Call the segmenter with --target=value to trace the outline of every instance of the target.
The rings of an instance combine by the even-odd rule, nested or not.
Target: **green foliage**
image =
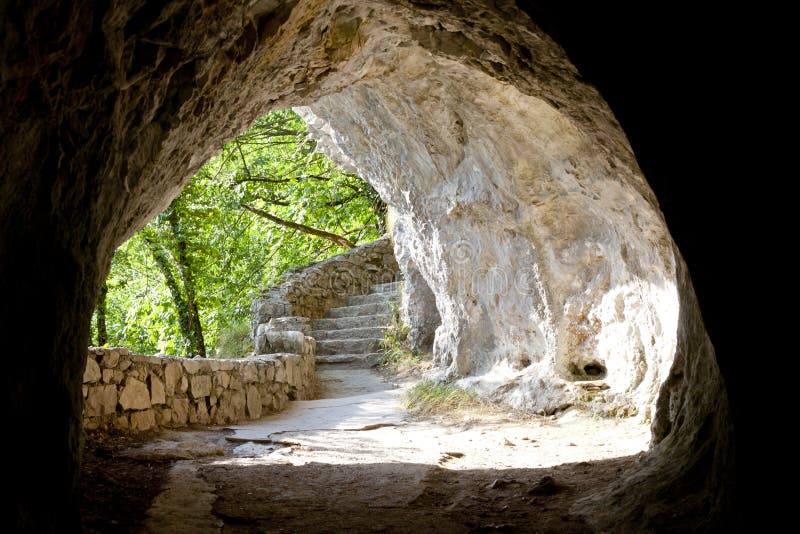
[[[395,374],[406,372],[411,370],[420,365],[423,360],[418,351],[413,351],[409,348],[407,340],[410,329],[407,325],[403,324],[399,313],[399,309],[396,305],[392,305],[392,321],[386,331],[384,340],[381,345],[381,356],[379,365],[385,370]]]
[[[470,411],[484,409],[484,403],[472,392],[459,388],[452,383],[446,382],[442,383],[429,380],[425,380],[417,384],[408,391],[406,399],[407,408],[423,415],[444,414],[452,414],[459,411]]]
[[[384,369],[395,374],[409,371],[418,366],[423,362],[421,355],[416,351],[410,351],[402,345],[384,344],[381,350],[382,353],[379,364]]]
[[[127,346],[137,352],[182,355],[195,354],[198,340],[186,339],[191,305],[195,307],[210,356],[221,346],[222,352],[233,349],[232,332],[241,332],[241,325],[249,320],[251,294],[276,282],[288,270],[343,252],[347,248],[299,229],[276,223],[243,208],[247,206],[268,213],[275,218],[338,236],[354,244],[371,241],[382,235],[385,208],[374,190],[356,175],[344,172],[318,151],[307,133],[304,122],[289,109],[260,117],[251,129],[224,146],[220,154],[204,165],[170,207],[118,249],[109,274],[106,319],[109,345]],[[93,323],[93,341],[97,330]]]
[[[220,330],[219,335],[218,350],[216,356],[220,358],[238,358],[245,357],[253,352],[253,344],[250,335],[251,327],[249,321],[239,321],[226,328]]]

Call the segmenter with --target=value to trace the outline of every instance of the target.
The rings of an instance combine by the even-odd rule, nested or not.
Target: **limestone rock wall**
[[[369,80],[322,98],[309,107],[297,108],[330,156],[367,178],[398,214],[394,235],[406,264],[412,263],[433,294],[441,320],[433,343],[434,361],[442,377],[456,378],[518,408],[549,412],[576,402],[583,393],[581,383],[601,378],[609,388],[602,395],[609,410],[652,419],[656,398],[675,356],[678,310],[675,258],[666,225],[634,161],[609,151],[595,136],[550,103],[470,69],[464,62],[437,57],[422,49],[399,58],[389,79]]]
[[[412,251],[407,245],[405,238],[407,231],[404,220],[395,220],[392,226],[393,230],[395,249],[395,255],[403,273],[405,282],[402,287],[401,298],[401,313],[403,323],[410,328],[407,339],[410,349],[425,352],[432,351],[436,329],[441,325],[441,318],[436,303],[436,298],[423,274],[419,270],[413,258]]]
[[[300,354],[286,353],[264,355],[243,359],[188,359],[163,356],[136,355],[123,348],[89,348],[82,388],[84,402],[83,422],[86,429],[111,429],[134,433],[165,428],[178,428],[193,424],[210,425],[228,424],[261,417],[265,413],[282,411],[290,400],[312,398],[315,385],[315,370],[313,350]]]
[[[387,236],[293,272],[286,275],[279,285],[266,291],[251,302],[251,320],[257,353],[265,351],[268,344],[264,336],[264,329],[272,318],[297,317],[313,319],[323,317],[329,308],[343,304],[346,296],[367,294],[371,285],[395,281],[400,272],[394,253],[392,242]],[[259,338],[259,328],[262,324],[262,334]]]

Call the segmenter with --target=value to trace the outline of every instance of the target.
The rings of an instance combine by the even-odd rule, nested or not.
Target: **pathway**
[[[397,286],[384,286],[339,308],[313,325],[321,350],[318,371],[326,399],[293,402],[287,411],[246,424],[207,432],[174,432],[129,453],[135,456],[183,458],[172,466],[166,484],[148,512],[147,530],[154,532],[337,532],[341,531],[460,532],[509,529],[584,532],[587,526],[569,511],[574,502],[615,477],[646,447],[650,429],[631,420],[599,419],[572,410],[559,418],[520,418],[514,415],[481,415],[460,420],[411,417],[403,407],[404,388],[385,381],[371,366],[389,316],[385,311]]]

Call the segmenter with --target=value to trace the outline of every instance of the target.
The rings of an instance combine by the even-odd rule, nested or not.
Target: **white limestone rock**
[[[134,432],[141,432],[153,429],[156,427],[155,412],[150,409],[131,413],[130,418],[130,429]]]
[[[116,386],[112,385],[89,386],[86,401],[84,407],[85,415],[90,417],[101,416],[115,413],[118,399]]]
[[[87,358],[85,370],[83,376],[83,383],[95,383],[101,379],[101,373],[100,368],[94,358],[90,357]]]
[[[166,364],[164,369],[165,383],[165,390],[167,394],[172,395],[175,393],[177,387],[180,383],[183,371],[180,362],[175,361],[171,361]]]
[[[437,376],[463,379],[464,384],[519,408],[549,412],[576,401],[575,380],[604,378],[614,399],[648,415],[675,356],[678,313],[675,259],[667,227],[634,161],[616,158],[592,145],[591,135],[551,104],[475,71],[465,77],[460,66],[411,52],[396,65],[393,77],[366,81],[321,98],[309,107],[298,108],[323,151],[367,179],[398,212],[394,236],[401,256],[412,262],[433,293],[442,322],[435,334],[433,349]]]
[[[256,386],[251,384],[247,387],[246,394],[247,414],[250,419],[258,419],[261,415],[262,403],[261,396]]]
[[[165,404],[166,400],[166,394],[164,385],[162,381],[155,375],[151,375],[150,378],[151,404],[156,405]]]
[[[150,398],[150,393],[145,383],[135,378],[130,377],[126,379],[125,385],[119,398],[119,402],[123,409],[128,410],[144,410],[149,409],[151,405]]]
[[[211,378],[207,375],[199,375],[191,377],[191,393],[193,398],[198,399],[210,396],[211,392]]]

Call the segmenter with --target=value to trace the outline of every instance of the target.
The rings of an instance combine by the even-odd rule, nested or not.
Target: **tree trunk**
[[[101,288],[98,300],[96,315],[97,345],[102,347],[108,343],[107,326],[106,317],[107,319],[107,301],[108,287],[107,283],[104,283]]]
[[[196,292],[192,268],[188,253],[188,246],[181,230],[181,223],[177,208],[173,203],[167,216],[176,246],[177,253],[175,258],[183,286],[187,313],[188,317],[189,337],[192,354],[206,358],[206,350],[203,332],[199,314],[199,310],[196,300]]]
[[[186,302],[182,294],[180,285],[173,272],[169,253],[156,240],[151,234],[145,232],[145,240],[159,270],[164,277],[167,286],[172,296],[178,315],[179,329],[184,340],[184,355],[192,356],[192,348],[191,344],[192,334],[191,322]]]

